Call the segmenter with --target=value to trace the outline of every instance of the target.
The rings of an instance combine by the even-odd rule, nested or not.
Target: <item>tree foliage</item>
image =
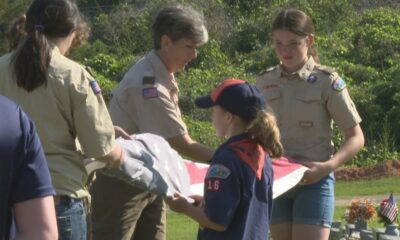
[[[119,0],[115,1],[97,0],[80,0],[78,4],[90,23],[92,29],[90,41],[82,48],[71,50],[70,57],[94,69],[95,75],[102,86],[104,95],[107,100],[110,92],[130,66],[152,48],[151,24],[158,10],[163,6],[175,3],[190,5],[204,13],[210,35],[210,42],[199,49],[199,57],[188,65],[187,70],[177,75],[180,87],[180,104],[191,135],[200,142],[216,147],[222,141],[214,136],[207,111],[199,110],[194,107],[193,100],[197,96],[208,93],[217,83],[226,78],[242,78],[253,82],[255,76],[267,68],[278,63],[272,46],[271,33],[271,23],[278,12],[285,8],[300,8],[312,17],[316,32],[316,46],[323,64],[335,67],[346,82],[353,99],[363,120],[362,125],[366,138],[367,145],[354,159],[352,163],[356,165],[369,164],[388,158],[398,158],[400,150],[400,130],[399,126],[400,112],[400,3],[394,0],[365,0],[359,1],[341,0],[337,1],[323,0],[281,0],[277,1],[265,0],[200,0]],[[0,0],[0,53],[6,53],[6,32],[13,19],[21,14],[31,1],[19,0],[12,1]],[[340,134],[337,130],[334,140],[337,145],[341,142]]]

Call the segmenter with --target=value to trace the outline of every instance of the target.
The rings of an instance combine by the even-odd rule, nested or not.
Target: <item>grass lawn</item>
[[[389,196],[390,192],[392,192],[399,197],[400,193],[400,178],[387,178],[385,179],[366,181],[342,182],[337,182],[335,190],[336,192],[336,197],[363,198],[369,196],[380,195]],[[189,240],[196,239],[197,234],[198,224],[184,215],[173,212],[168,212],[167,217],[167,240]],[[335,207],[334,220],[342,220],[343,225],[345,222],[341,217],[345,211],[345,206]],[[379,223],[377,218],[369,223],[369,227],[383,227],[382,223]]]
[[[340,181],[336,182],[335,193],[336,197],[366,196],[379,195],[385,195],[389,196],[390,192],[392,192],[396,195],[400,195],[400,178],[386,178],[384,179],[365,181],[360,181],[346,182]]]

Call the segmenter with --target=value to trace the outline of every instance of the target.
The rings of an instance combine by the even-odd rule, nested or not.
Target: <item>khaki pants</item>
[[[166,212],[165,204],[162,198],[156,195],[131,186],[120,180],[101,174],[97,174],[96,180],[92,184],[90,190],[92,198],[92,223],[93,239],[98,240],[165,240]]]

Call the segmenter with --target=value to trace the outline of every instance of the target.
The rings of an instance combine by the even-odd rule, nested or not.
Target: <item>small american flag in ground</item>
[[[381,215],[387,218],[392,222],[395,220],[398,214],[398,210],[396,202],[392,192],[387,202],[382,206],[381,207]]]

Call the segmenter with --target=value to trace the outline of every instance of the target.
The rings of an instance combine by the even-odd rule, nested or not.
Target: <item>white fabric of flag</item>
[[[125,159],[124,164],[117,169],[101,169],[102,173],[122,180],[134,186],[157,194],[163,196],[172,196],[176,191],[187,197],[191,195],[203,195],[204,179],[207,173],[209,165],[185,160],[173,149],[169,146],[168,142],[161,137],[153,134],[146,133],[142,134],[132,135],[133,139],[129,140],[119,138],[115,141],[123,148]],[[274,199],[298,184],[307,168],[285,157],[272,160],[272,165],[274,173],[273,197]],[[86,162],[86,168],[89,173],[98,169],[106,167],[104,163],[88,159]]]

